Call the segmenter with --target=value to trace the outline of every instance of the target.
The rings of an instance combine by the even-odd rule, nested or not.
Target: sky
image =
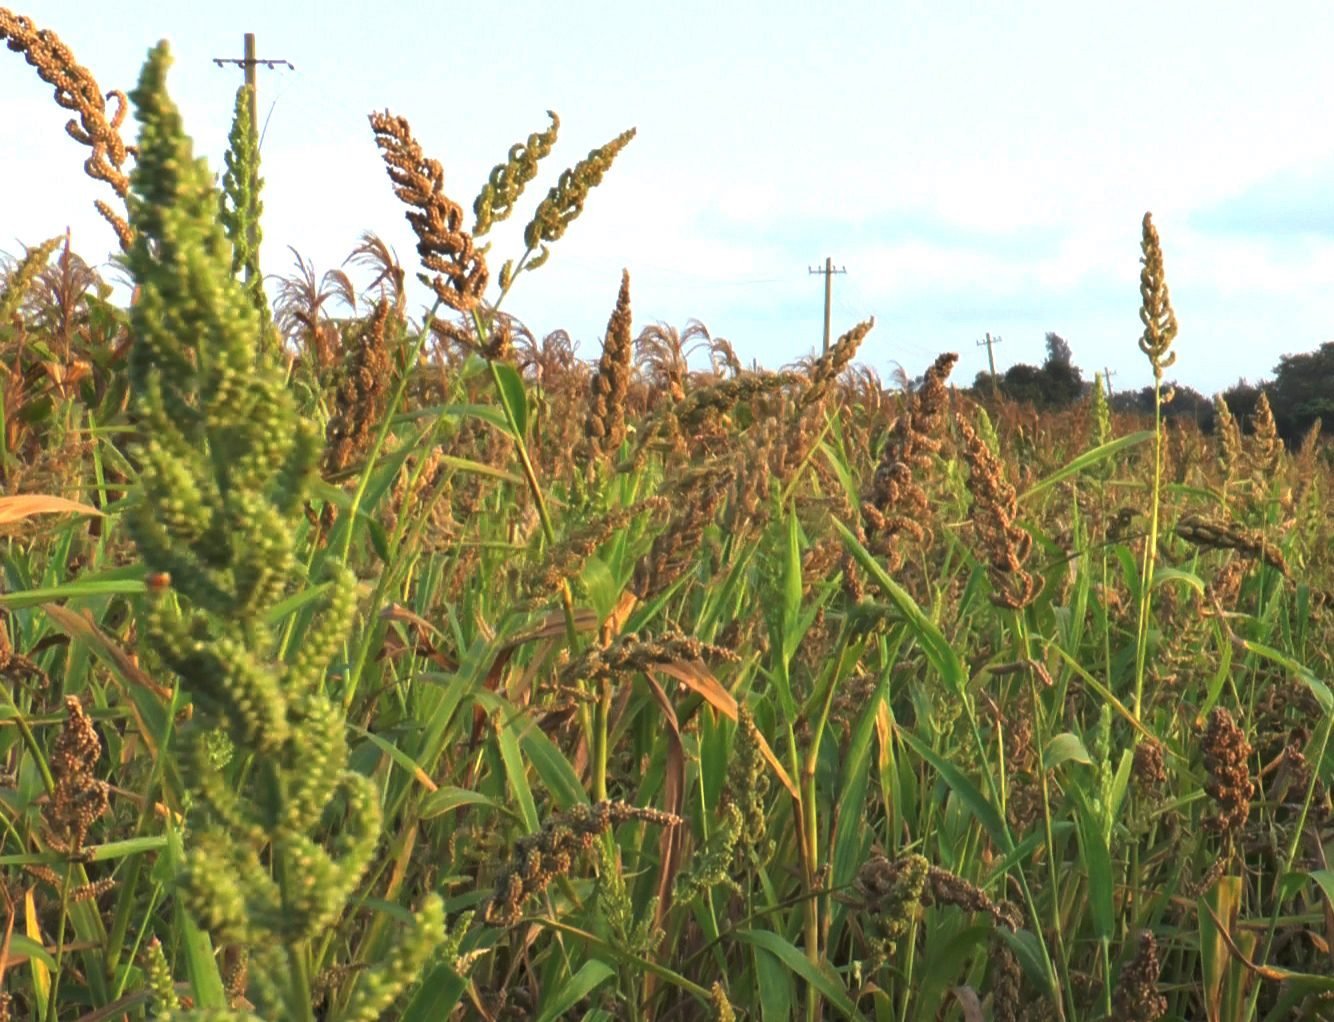
[[[265,273],[290,274],[294,248],[320,272],[340,266],[367,229],[379,233],[415,272],[415,241],[380,162],[366,116],[383,108],[407,118],[427,154],[443,162],[446,193],[468,210],[491,168],[557,110],[561,137],[509,221],[492,231],[491,271],[522,250],[522,225],[562,170],[631,125],[639,130],[541,269],[519,279],[504,306],[538,335],[565,328],[586,358],[596,358],[624,267],[631,273],[634,328],[699,320],[743,359],[777,368],[821,345],[825,257],[833,258],[833,335],[874,314],[877,322],[859,358],[887,378],[898,368],[917,377],[941,350],[960,353],[957,383],[988,367],[984,336],[992,335],[997,368],[1043,361],[1048,330],[1064,336],[1085,376],[1107,369],[1115,391],[1151,384],[1152,370],[1138,347],[1140,219],[1153,211],[1180,330],[1173,378],[1208,393],[1269,376],[1282,355],[1310,351],[1334,337],[1334,139],[1327,103],[1334,90],[1334,10],[1325,3],[1188,3],[762,2],[591,3],[328,2],[231,0],[220,4],[31,0],[14,8],[57,32],[104,88],[132,89],[148,47],[165,37],[175,56],[167,84],[201,155],[218,171],[241,72],[211,59],[241,56],[244,32],[257,34],[259,56],[289,60],[296,69],[259,70]],[[86,151],[62,131],[67,116],[21,56],[0,49],[0,247],[9,254],[71,228],[77,252],[104,261],[116,242],[91,205],[110,191],[81,172]]]

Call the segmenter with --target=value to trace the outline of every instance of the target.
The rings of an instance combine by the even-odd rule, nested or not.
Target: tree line
[[[1334,340],[1308,353],[1283,355],[1270,378],[1254,384],[1243,378],[1221,393],[1233,416],[1241,423],[1248,422],[1262,392],[1267,396],[1280,434],[1291,446],[1300,441],[1317,419],[1334,425]],[[1074,363],[1071,345],[1056,332],[1046,333],[1046,357],[1041,366],[1019,363],[994,377],[987,371],[977,373],[972,390],[980,399],[996,396],[1042,409],[1060,409],[1084,398],[1093,386]],[[1173,398],[1163,408],[1164,418],[1193,421],[1204,431],[1213,432],[1215,413],[1213,399],[1182,383],[1166,382],[1163,391],[1172,390]],[[1154,413],[1154,388],[1148,385],[1142,389],[1113,392],[1109,400],[1114,411]]]

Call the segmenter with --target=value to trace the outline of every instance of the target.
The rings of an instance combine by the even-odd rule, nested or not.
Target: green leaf
[[[800,546],[800,531],[796,513],[792,511],[788,516],[786,555],[784,581],[782,623],[782,653],[785,664],[790,662],[800,641],[801,635],[798,625],[800,616],[803,585]]]
[[[1095,936],[1100,940],[1109,941],[1115,931],[1114,882],[1110,853],[1101,823],[1079,785],[1069,785],[1068,789],[1074,800],[1077,812],[1077,828],[1081,849],[1081,859],[1088,886],[1088,903]]]
[[[831,857],[833,865],[832,883],[836,888],[850,882],[863,856],[863,846],[869,838],[865,821],[856,807],[863,806],[870,777],[870,762],[877,713],[886,695],[889,672],[885,672],[873,695],[867,702],[859,719],[843,762],[842,771],[843,780],[838,801],[839,812],[831,844]]]
[[[19,955],[39,961],[52,970],[56,970],[56,962],[54,957],[44,946],[33,939],[14,930],[9,936],[9,952],[11,956]]]
[[[184,898],[172,898],[175,921],[174,928],[179,941],[178,959],[183,956],[196,1009],[228,1009],[228,1002],[210,938],[207,932],[200,928],[184,903]],[[183,867],[183,848],[179,832],[171,828],[168,832],[166,863],[169,875],[178,877]]]
[[[511,790],[519,807],[520,813],[528,833],[534,834],[540,831],[541,825],[535,802],[527,777],[526,769],[514,725],[515,719],[522,719],[520,714],[508,720],[502,715],[496,730],[497,742]]]
[[[137,577],[124,579],[85,580],[51,587],[29,589],[19,592],[0,594],[0,608],[11,609],[20,609],[47,602],[112,596],[143,594],[146,590],[144,576],[146,569],[140,564],[136,570]]]
[[[1045,964],[1040,942],[1032,931],[1025,929],[1013,932],[1004,927],[997,927],[994,931],[1013,951],[1024,972],[1032,982],[1041,988],[1052,989],[1054,980],[1049,974]]]
[[[774,932],[753,930],[740,930],[735,932],[735,937],[771,953],[787,967],[816,989],[826,1000],[847,1018],[863,1019],[845,988],[837,978],[816,967],[803,952]]]
[[[529,722],[520,739],[522,750],[551,795],[558,809],[565,811],[577,805],[586,805],[589,801],[587,793],[573,768],[559,749],[535,723]]]
[[[610,616],[620,599],[622,591],[607,563],[595,555],[588,558],[585,562],[579,577],[580,582],[599,618],[603,620]]]
[[[1270,647],[1250,640],[1244,640],[1242,644],[1248,651],[1253,652],[1283,666],[1300,679],[1308,688],[1326,714],[1334,713],[1334,695],[1326,684],[1308,667]]]
[[[1092,760],[1081,738],[1069,731],[1053,736],[1049,741],[1043,755],[1044,769],[1051,770],[1064,763],[1072,760],[1085,765],[1090,765]]]
[[[491,362],[492,369],[502,401],[506,407],[517,434],[520,439],[526,436],[529,415],[526,390],[522,377],[516,368],[505,362]]]
[[[593,960],[587,962],[549,997],[545,999],[540,1013],[537,1018],[537,1022],[551,1022],[570,1010],[580,1001],[614,974],[614,969],[601,961]]]
[[[1201,595],[1205,592],[1206,586],[1202,579],[1193,573],[1179,569],[1163,566],[1158,566],[1155,571],[1153,577],[1152,588],[1156,588],[1169,581],[1178,581],[1184,583]]]
[[[1019,501],[1024,502],[1052,487],[1063,480],[1084,470],[1114,455],[1122,450],[1139,444],[1154,437],[1154,430],[1145,430],[1121,437],[1085,452],[1034,485],[1018,497]]]
[[[790,1022],[793,1016],[797,995],[792,971],[786,967],[779,958],[760,947],[754,947],[755,969],[759,991],[761,1015],[763,1022]]]
[[[1331,908],[1334,909],[1334,870],[1328,869],[1320,869],[1307,873],[1317,884],[1323,892]]]
[[[479,792],[453,786],[444,786],[426,795],[422,801],[419,810],[420,819],[425,820],[444,815],[462,806],[484,806],[495,811],[510,812],[507,808]]]
[[[149,835],[116,841],[90,847],[84,850],[90,861],[109,861],[151,851],[159,851],[168,845],[167,834]]]
[[[968,676],[963,662],[940,630],[926,615],[908,593],[892,580],[878,561],[857,539],[855,535],[837,519],[832,519],[833,524],[842,536],[846,546],[863,568],[890,598],[904,616],[909,627],[929,660],[951,691],[961,695],[965,690]]]
[[[451,966],[441,962],[433,968],[422,982],[405,1008],[400,1022],[434,1022],[450,1016],[452,1010],[467,987],[467,981],[456,973]]]
[[[906,731],[900,731],[899,735],[903,741],[934,768],[963,801],[1002,851],[1008,851],[1014,846],[1007,826],[997,810],[959,768],[939,755],[916,736]]]

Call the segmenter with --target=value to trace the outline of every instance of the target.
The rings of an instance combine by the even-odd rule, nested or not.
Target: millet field
[[[1149,215],[1142,222],[1139,347],[1154,371],[1152,415],[1115,413],[1100,381],[1069,408],[1044,412],[950,380],[957,356],[942,352],[915,386],[888,386],[855,359],[874,322],[855,323],[820,356],[779,370],[749,369],[704,327],[634,326],[631,273],[606,282],[608,325],[596,362],[581,360],[564,332],[537,337],[503,308],[528,273],[561,274],[559,242],[635,136],[629,129],[555,174],[558,116],[512,147],[473,200],[444,183],[450,138],[418,139],[403,116],[377,111],[364,126],[419,243],[411,267],[369,233],[338,271],[307,264],[265,291],[257,136],[244,87],[216,188],[169,95],[167,45],[151,49],[135,89],[107,94],[54,33],[0,7],[5,89],[50,87],[92,176],[109,187],[98,207],[119,241],[127,302],[60,237],[34,244],[0,268],[0,483],[0,1021],[203,1020],[755,1020],[1239,1022],[1334,1018],[1334,526],[1334,457],[1318,426],[1285,445],[1267,399],[1237,418],[1221,398],[1211,433],[1165,421],[1176,327],[1160,238]],[[528,217],[521,252],[492,253],[486,235],[508,216]],[[429,288],[430,308],[408,308],[412,276]]]

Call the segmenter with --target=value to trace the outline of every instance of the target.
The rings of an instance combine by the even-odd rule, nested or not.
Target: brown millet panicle
[[[1269,400],[1265,391],[1261,389],[1253,413],[1250,418],[1252,430],[1248,446],[1248,460],[1253,479],[1258,486],[1265,487],[1280,467],[1284,451],[1283,442],[1279,435]]]
[[[55,781],[55,789],[43,811],[50,845],[59,851],[72,853],[81,849],[90,826],[109,809],[109,792],[107,784],[93,776],[93,768],[101,753],[101,741],[77,697],[67,695],[65,702],[67,713],[65,724],[55,742],[50,759],[51,772]]]
[[[953,905],[966,912],[986,914],[991,917],[995,925],[1013,931],[1017,930],[1022,923],[1022,916],[1017,906],[1008,901],[995,902],[973,883],[949,871],[933,865],[928,870],[923,898],[926,904]]]
[[[417,248],[423,266],[437,273],[428,283],[443,304],[459,312],[471,312],[480,302],[488,281],[488,272],[484,256],[475,247],[473,238],[463,227],[464,210],[443,193],[443,170],[440,162],[425,157],[406,119],[391,115],[387,112],[370,114],[370,122],[397,197],[411,208],[406,215],[418,238]]]
[[[1224,397],[1220,394],[1214,397],[1215,421],[1215,430],[1218,440],[1218,455],[1219,463],[1223,470],[1225,481],[1231,481],[1240,465],[1243,457],[1243,442],[1241,430]]]
[[[1151,931],[1140,932],[1138,952],[1122,969],[1113,998],[1112,1019],[1116,1022],[1157,1022],[1167,1014],[1168,1000],[1157,990],[1161,969],[1156,939]]]
[[[1023,1002],[1021,998],[1022,970],[1019,961],[1007,943],[997,935],[991,940],[989,958],[989,975],[992,1000],[992,1019],[996,1022],[1019,1022]]]
[[[344,377],[337,388],[336,409],[326,428],[325,471],[330,474],[345,469],[365,452],[382,413],[389,386],[390,368],[386,342],[386,329],[392,307],[388,298],[379,300],[370,319],[360,327],[348,360]]]
[[[592,522],[578,526],[547,551],[542,563],[526,575],[526,588],[549,594],[558,590],[561,582],[577,575],[591,556],[613,535],[630,523],[635,517],[646,511],[658,512],[665,509],[667,502],[662,498],[652,497],[627,508],[614,508]]]
[[[662,496],[668,499],[671,507],[681,509],[656,537],[649,551],[637,563],[630,589],[643,601],[671,585],[687,572],[694,560],[704,530],[710,525],[726,496],[734,474],[733,466],[715,461],[688,472]]]
[[[1218,549],[1233,549],[1249,557],[1262,560],[1288,577],[1289,569],[1280,549],[1258,534],[1232,523],[1213,521],[1193,511],[1182,516],[1174,529],[1179,536],[1197,546]]]
[[[69,48],[50,30],[37,30],[31,20],[0,6],[0,37],[11,51],[22,53],[41,79],[53,87],[57,105],[78,115],[78,120],[71,119],[65,126],[70,137],[93,150],[83,166],[89,177],[106,182],[123,201],[128,195],[129,177],[124,168],[127,156],[133,155],[134,149],[123,142],[118,131],[128,111],[128,103],[124,92],[115,89],[105,95],[118,103],[114,112],[108,120],[104,94],[88,70],[76,62]],[[122,250],[128,252],[133,240],[133,233],[124,218],[118,215],[104,201],[96,200],[95,206],[116,232]]]
[[[1161,382],[1164,370],[1174,364],[1177,355],[1169,350],[1178,332],[1178,325],[1171,304],[1169,290],[1166,281],[1162,249],[1157,231],[1152,222],[1151,213],[1145,212],[1142,223],[1142,266],[1140,284],[1142,302],[1139,316],[1145,328],[1139,342],[1140,348],[1148,357],[1154,370],[1155,380]]]
[[[1206,829],[1229,836],[1244,825],[1249,815],[1250,801],[1256,789],[1250,778],[1249,764],[1252,748],[1246,736],[1236,724],[1230,712],[1225,707],[1215,707],[1210,714],[1207,727],[1201,742],[1205,766],[1210,776],[1205,789],[1218,808],[1218,814],[1203,821]]]
[[[683,821],[675,815],[618,801],[603,801],[588,805],[577,806],[548,820],[539,833],[526,836],[516,841],[511,860],[502,870],[497,880],[494,895],[485,903],[484,920],[492,925],[509,926],[521,919],[524,903],[531,897],[544,891],[554,878],[570,874],[576,855],[590,849],[597,838],[622,822],[637,820],[669,827],[678,825]]]
[[[799,403],[799,411],[803,411],[823,399],[843,371],[851,362],[861,344],[874,325],[874,316],[843,334],[833,346],[812,364],[807,374],[809,385],[803,394]]]
[[[740,659],[735,652],[677,632],[669,632],[654,638],[641,638],[636,632],[620,635],[605,647],[592,646],[561,670],[561,683],[569,685],[581,679],[592,680],[615,677],[622,674],[649,670],[659,665],[680,661],[691,662],[709,659],[726,662],[736,662]]]
[[[914,476],[914,470],[927,471],[931,466],[931,456],[940,452],[942,442],[935,434],[941,430],[948,393],[945,383],[958,357],[955,353],[942,353],[927,371],[925,384],[919,392],[907,396],[903,412],[892,426],[871,484],[863,495],[861,510],[870,551],[885,559],[891,571],[901,568],[903,557],[898,541],[904,534],[919,544],[928,543],[932,534],[928,526],[930,505],[926,494]]]
[[[628,271],[623,271],[622,282],[615,307],[609,321],[598,367],[590,382],[590,406],[585,425],[586,440],[595,458],[606,458],[619,447],[626,435],[625,414],[632,366],[633,342],[631,327],[630,282]]]
[[[993,591],[990,598],[997,605],[1018,610],[1032,603],[1042,588],[1041,579],[1025,570],[1024,564],[1032,545],[1032,536],[1013,522],[1017,512],[1017,496],[1013,487],[1004,477],[1002,465],[968,421],[959,415],[957,422],[963,443],[963,452],[969,467],[968,487],[974,498],[973,523],[987,556]]]
[[[1140,741],[1135,748],[1133,758],[1133,773],[1140,786],[1147,789],[1156,789],[1167,780],[1164,758],[1164,750],[1162,744],[1155,739],[1147,738]]]

